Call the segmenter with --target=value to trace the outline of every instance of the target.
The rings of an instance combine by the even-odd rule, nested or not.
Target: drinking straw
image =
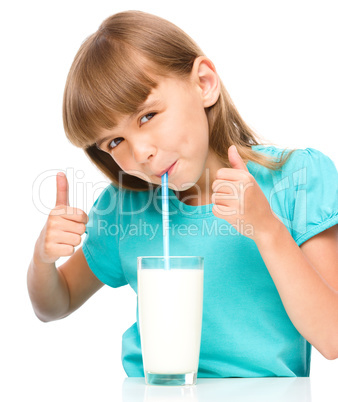
[[[170,269],[169,260],[169,213],[168,192],[168,173],[164,173],[161,178],[162,184],[162,213],[163,235],[163,248],[165,260],[165,269]]]

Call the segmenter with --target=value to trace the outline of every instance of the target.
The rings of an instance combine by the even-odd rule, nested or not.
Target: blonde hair
[[[205,55],[198,46],[185,32],[165,19],[139,11],[128,11],[116,14],[106,19],[95,33],[89,36],[81,46],[74,60],[68,75],[64,93],[63,110],[63,119],[65,131],[68,138],[74,145],[83,148],[90,159],[112,182],[121,185],[121,177],[123,186],[135,190],[145,190],[149,188],[149,183],[130,175],[122,173],[120,168],[109,154],[99,149],[95,144],[100,130],[115,128],[119,116],[133,113],[146,100],[152,89],[157,87],[156,77],[178,76],[184,79],[190,75],[195,59]],[[209,145],[221,159],[225,166],[229,166],[227,151],[230,145],[234,144],[245,162],[250,160],[273,170],[280,169],[292,152],[283,152],[278,160],[263,155],[251,149],[251,145],[259,145],[258,136],[242,119],[222,82],[220,96],[214,105],[206,109],[209,126]]]

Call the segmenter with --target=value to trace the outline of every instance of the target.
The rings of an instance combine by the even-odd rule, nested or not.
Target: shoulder
[[[329,157],[320,151],[316,149],[312,148],[308,148],[304,149],[297,149],[293,151],[285,167],[289,167],[311,168],[319,173],[324,173],[323,168],[332,168],[336,171],[334,163]]]
[[[105,209],[105,208],[113,203],[115,203],[118,196],[118,188],[112,184],[110,184],[104,188],[96,199],[92,207],[96,207],[96,209]]]
[[[287,148],[286,149],[273,146],[256,145],[252,147],[253,150],[276,159],[278,160],[290,154],[286,162],[281,168],[281,172],[295,173],[301,169],[306,169],[308,174],[322,174],[326,172],[330,174],[335,174],[337,171],[334,162],[326,155],[320,151],[314,148],[296,149],[292,150]]]
[[[286,162],[279,170],[273,171],[255,164],[256,168],[256,179],[264,192],[273,210],[288,229],[298,245],[333,225],[337,222],[338,200],[338,173],[333,161],[329,157],[318,150],[311,148],[291,150],[274,147],[257,146],[255,150],[274,157],[281,157],[284,151],[290,154]]]
[[[329,158],[319,150],[313,148],[297,149],[283,148],[270,145],[256,145],[252,146],[252,150],[272,157],[281,157],[282,155],[291,154],[293,158],[297,157],[298,158],[313,158],[317,159],[322,157]]]

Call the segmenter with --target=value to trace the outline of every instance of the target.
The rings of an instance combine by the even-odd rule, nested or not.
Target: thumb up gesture
[[[267,199],[255,179],[250,173],[246,165],[237,151],[236,147],[233,144],[228,151],[228,157],[231,167],[219,169],[216,175],[216,179],[213,183],[212,187],[213,191],[212,197],[213,207],[213,212],[216,217],[226,220],[229,223],[241,234],[252,239],[256,242],[268,234],[273,231],[279,221],[273,212]]]
[[[48,264],[53,263],[62,256],[71,256],[74,252],[74,247],[80,245],[81,241],[81,235],[85,232],[88,219],[87,215],[84,211],[69,206],[69,194],[67,177],[63,173],[59,172],[56,177],[56,205],[51,211],[45,225],[40,234],[35,246],[34,254],[34,258],[37,264]]]

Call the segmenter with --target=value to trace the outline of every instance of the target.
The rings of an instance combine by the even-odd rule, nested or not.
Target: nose
[[[132,146],[132,151],[134,159],[137,163],[143,164],[147,162],[153,158],[156,154],[157,152],[157,148],[152,144],[145,141],[138,141],[137,143]]]

